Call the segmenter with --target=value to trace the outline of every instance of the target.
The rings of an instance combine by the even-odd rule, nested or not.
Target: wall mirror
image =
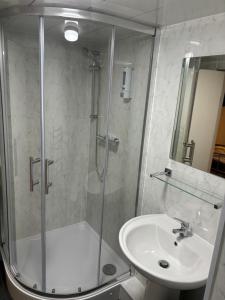
[[[171,148],[170,158],[174,160],[196,168],[225,178],[225,55],[212,56],[185,58],[182,63],[182,67],[180,85],[178,96],[177,112],[175,120],[174,131]]]

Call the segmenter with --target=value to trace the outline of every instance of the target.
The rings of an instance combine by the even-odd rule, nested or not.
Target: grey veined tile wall
[[[187,53],[197,56],[219,55],[225,53],[225,14],[217,15],[174,25],[162,28],[159,39],[159,52],[154,63],[156,66],[154,74],[155,79],[152,83],[151,90],[151,97],[152,109],[146,137],[146,144],[148,143],[144,164],[145,173],[143,177],[144,187],[141,212],[142,214],[167,212],[171,216],[179,217],[191,222],[194,228],[194,231],[212,243],[214,243],[220,212],[219,210],[215,210],[209,205],[201,201],[169,187],[149,177],[150,173],[164,170],[165,167],[171,167],[173,171],[174,176],[184,182],[201,189],[206,190],[212,193],[216,193],[223,197],[225,190],[225,184],[224,179],[214,176],[173,161],[169,159],[169,155],[173,130],[180,78],[182,61]],[[192,41],[197,41],[199,45],[193,45]]]
[[[48,195],[46,195],[46,212],[47,230],[49,230],[83,221],[85,217],[86,197],[87,193],[85,184],[88,172],[89,152],[90,126],[90,113],[91,105],[90,90],[91,84],[87,58],[81,46],[77,46],[64,40],[61,42],[53,38],[46,33],[45,44],[45,94],[46,110],[45,115],[46,122],[45,126],[46,130],[46,157],[55,162],[49,168],[49,179],[53,184]]]

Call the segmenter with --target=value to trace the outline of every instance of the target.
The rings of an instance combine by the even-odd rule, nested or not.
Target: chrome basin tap
[[[180,222],[181,226],[180,228],[173,229],[172,231],[174,234],[179,233],[178,238],[177,236],[177,241],[179,241],[183,239],[184,238],[189,237],[193,235],[192,229],[190,225],[191,224],[178,218],[173,218],[176,220]]]

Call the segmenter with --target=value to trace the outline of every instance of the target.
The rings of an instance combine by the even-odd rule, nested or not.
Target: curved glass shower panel
[[[135,216],[139,176],[140,157],[142,149],[142,139],[144,118],[148,87],[150,62],[153,43],[152,38],[148,35],[116,27],[114,61],[112,88],[112,95],[110,104],[109,127],[109,138],[108,171],[107,169],[104,203],[102,245],[107,244],[112,250],[108,259],[109,266],[105,265],[103,252],[101,255],[101,268],[100,281],[105,282],[109,281],[128,272],[130,268],[120,249],[118,237],[121,226],[127,221]]]
[[[28,286],[42,291],[42,262],[41,227],[41,207],[40,184],[40,104],[39,81],[39,21],[37,17],[19,17],[7,18],[3,25],[5,40],[5,64],[6,68],[5,73],[8,90],[4,95],[3,104],[5,107],[4,117],[5,127],[5,144],[7,148],[7,166],[8,196],[8,206],[11,211],[10,238],[11,236],[11,266],[18,279]]]
[[[8,218],[7,197],[6,173],[5,158],[5,147],[4,140],[3,119],[1,119],[0,130],[0,183],[1,181],[0,188],[0,232],[1,236],[0,239],[2,247],[7,263],[9,264],[10,259],[9,258],[9,227]],[[2,103],[0,105],[0,112],[1,116],[3,116],[3,112]]]
[[[5,151],[6,158],[1,152],[1,163],[5,160],[7,194],[0,206],[9,212],[9,242],[2,229],[1,236],[9,245],[11,270],[15,277],[26,286],[43,293],[58,295],[81,294],[129,274],[130,268],[119,248],[118,237],[119,230],[123,223],[135,215],[139,180],[143,130],[148,84],[148,75],[152,44],[150,36],[116,27],[116,41],[115,37],[115,27],[98,22],[84,20],[87,16],[108,22],[121,24],[137,30],[147,30],[144,26],[113,18],[87,12],[73,15],[83,18],[77,21],[65,20],[65,10],[57,8],[47,10],[29,7],[28,11],[24,6],[21,10],[21,16],[15,16],[2,19],[5,38],[5,46],[2,50],[1,80]],[[61,17],[47,17],[42,14],[53,12]],[[65,29],[73,29],[72,36],[66,38]],[[75,38],[78,30],[78,41],[70,42],[69,39]]]
[[[46,189],[46,288],[47,293],[63,294],[81,293],[99,286],[98,277],[100,250],[100,236],[102,222],[101,218],[103,174],[105,159],[105,149],[104,140],[106,133],[106,116],[108,68],[108,45],[111,34],[111,27],[98,23],[82,20],[78,21],[79,35],[78,41],[72,43],[64,38],[65,19],[61,18],[50,18],[45,18],[45,84],[44,88],[45,100],[46,165],[47,176]],[[100,107],[100,98],[105,99]]]

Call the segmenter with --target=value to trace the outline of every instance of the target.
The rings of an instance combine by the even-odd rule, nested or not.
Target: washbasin
[[[180,227],[180,223],[176,220],[164,214],[152,214],[150,215],[145,215],[134,218],[125,223],[121,229],[119,235],[120,246],[123,252],[128,259],[136,268],[142,274],[149,279],[161,285],[175,289],[183,290],[199,288],[205,284],[208,277],[213,249],[212,245],[198,235],[194,234],[190,237],[185,238],[178,242],[172,230]]]

